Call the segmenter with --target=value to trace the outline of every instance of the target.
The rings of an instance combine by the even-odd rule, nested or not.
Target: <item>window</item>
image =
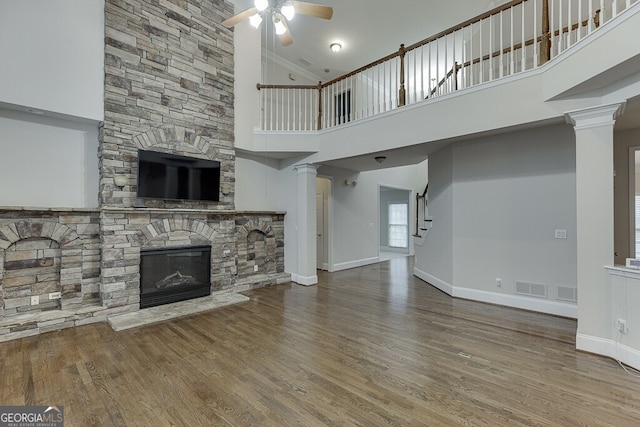
[[[408,203],[389,203],[389,247],[400,248],[408,248]]]

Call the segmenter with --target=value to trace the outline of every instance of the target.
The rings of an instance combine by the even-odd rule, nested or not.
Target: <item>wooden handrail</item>
[[[507,47],[502,49],[475,59],[471,60],[459,65],[460,68],[468,67],[472,64],[476,64],[486,60],[500,56],[502,54],[506,54],[523,48],[522,43],[513,44],[513,47]],[[589,23],[589,18],[579,23],[576,23],[571,26],[570,30],[568,26],[562,29],[563,34],[577,29],[580,27],[586,27]],[[535,43],[539,43],[543,40],[543,36],[539,36],[533,40],[533,38],[525,41],[524,46],[530,46]],[[594,25],[599,26],[599,20],[600,8],[594,12]],[[560,35],[560,30],[556,30],[553,35],[556,36]]]
[[[348,78],[361,72],[374,67],[383,63],[398,56],[399,56],[399,52],[395,52],[371,63],[361,67],[344,75],[329,81],[323,84],[323,88],[331,85],[340,81]]]
[[[510,2],[442,31],[441,32],[406,47],[402,44],[399,50],[386,56],[361,67],[348,73],[324,83],[320,83],[321,88],[325,88],[383,63],[396,57],[404,57],[406,53],[425,45],[454,32],[525,2],[526,0],[514,0]],[[543,8],[543,31],[542,35],[535,38],[527,40],[524,45],[529,46],[537,42],[544,42],[545,36],[551,37],[549,26],[549,5],[548,0],[542,0]],[[267,89],[271,88],[284,89],[318,89],[317,85],[263,85],[257,84],[258,90],[262,88]],[[590,19],[586,19],[569,27],[563,27],[562,34],[588,25]],[[472,60],[474,64],[487,59],[499,56],[501,51],[497,51],[490,54],[484,55],[483,57]],[[548,45],[543,47],[543,56],[547,55],[545,60],[541,62],[546,62],[550,56],[550,39]],[[601,10],[599,9],[594,12],[593,20],[596,27],[599,27],[599,17]],[[522,43],[518,43],[513,46],[513,50],[517,50],[522,48]],[[502,50],[503,54],[511,51],[512,47],[507,47]],[[468,61],[463,64],[459,64],[459,67],[467,67],[472,61]],[[553,36],[559,36],[560,30],[555,30]],[[400,73],[400,78],[403,79],[405,73]],[[405,66],[401,61],[401,69]],[[402,91],[403,86],[402,81],[400,86]],[[449,74],[445,79],[451,76]],[[549,53],[546,54],[548,48]]]
[[[567,27],[563,27],[562,32],[563,34],[577,29],[580,27],[586,27],[589,23],[589,18],[581,22],[577,23],[571,25],[571,28]],[[599,17],[601,12],[600,8],[594,12],[593,20],[595,27],[598,28],[599,26]],[[560,35],[560,30],[555,30],[553,35],[556,36]]]
[[[528,0],[515,0],[495,8],[489,11],[456,25],[427,38],[406,47],[406,51],[412,50],[432,42],[448,34],[452,33],[470,25],[473,23],[478,22],[489,17],[497,14],[503,11],[526,1]]]
[[[528,0],[514,0],[468,20],[462,23],[449,28],[433,36],[422,40],[402,49],[405,53],[434,41],[446,35],[461,29],[473,23],[478,22],[491,16],[497,14],[518,4],[523,3]],[[401,55],[401,51],[398,51],[384,57],[359,68],[349,73],[334,79],[322,85],[326,87],[366,70],[374,67],[382,63]]]
[[[258,83],[256,86],[258,90],[265,89],[311,89],[316,90],[318,89],[318,85],[284,85],[266,84],[268,85]]]

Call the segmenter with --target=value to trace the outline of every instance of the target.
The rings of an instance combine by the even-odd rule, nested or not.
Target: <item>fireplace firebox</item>
[[[210,295],[211,246],[192,246],[191,247],[169,248],[141,250],[140,273],[140,308],[146,308]]]

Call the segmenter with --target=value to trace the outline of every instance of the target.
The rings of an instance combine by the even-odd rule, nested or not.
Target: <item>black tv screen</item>
[[[138,176],[137,197],[142,198],[174,200],[219,201],[220,173],[220,162],[159,152],[144,150],[138,150]]]

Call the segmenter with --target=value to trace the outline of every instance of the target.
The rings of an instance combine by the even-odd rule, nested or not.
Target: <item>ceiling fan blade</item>
[[[237,24],[243,20],[257,13],[257,8],[253,7],[239,13],[228,19],[222,22],[222,25],[229,28]]]
[[[297,13],[314,17],[328,20],[332,18],[333,14],[333,8],[331,7],[306,2],[298,1],[293,1],[294,8]]]
[[[282,34],[278,35],[279,38],[282,45],[283,46],[288,46],[292,44],[293,44],[293,40],[290,29],[288,27],[286,19],[282,19],[281,21],[285,27],[287,31]]]

